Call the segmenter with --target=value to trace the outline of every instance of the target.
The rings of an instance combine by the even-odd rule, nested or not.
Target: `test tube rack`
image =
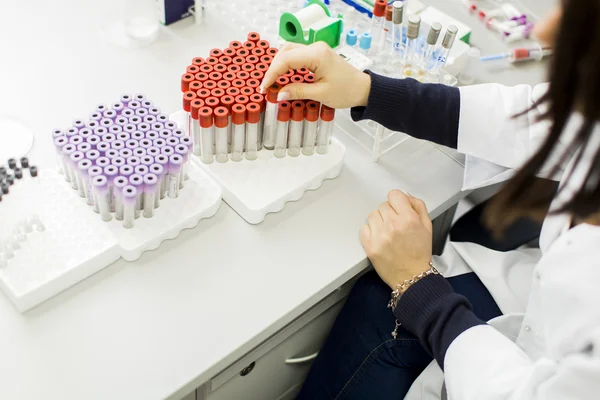
[[[211,218],[218,210],[221,203],[221,188],[195,163],[188,163],[177,171],[169,169],[169,164],[165,165],[163,176],[157,171],[159,182],[167,180],[173,196],[160,199],[159,184],[151,180],[137,187],[143,192],[147,188],[151,194],[157,193],[151,212],[146,214],[142,203],[133,217],[134,225],[126,228],[123,220],[117,219],[117,209],[95,213],[93,209],[99,195],[87,183],[92,182],[89,176],[75,170],[75,161],[92,161],[80,163],[88,170],[99,166],[104,178],[110,175],[112,183],[134,175],[111,175],[115,161],[113,144],[119,140],[114,138],[119,132],[110,133],[109,120],[114,122],[121,118],[128,119],[122,124],[135,126],[130,135],[137,131],[138,147],[132,142],[123,148],[134,151],[141,148],[141,142],[147,140],[172,139],[184,144],[191,141],[177,125],[140,95],[136,95],[141,107],[130,104],[126,107],[120,102],[97,108],[87,121],[80,119],[75,120],[72,127],[66,130],[54,130],[52,134],[61,151],[57,152],[59,171],[48,169],[39,171],[39,178],[20,181],[14,185],[7,200],[21,204],[18,209],[32,209],[29,213],[32,217],[31,232],[14,253],[13,257],[0,267],[0,286],[6,295],[22,313],[28,310],[122,258],[127,261],[135,261],[146,251],[158,248],[163,241],[176,238],[183,230],[195,227],[204,218]],[[169,126],[159,130],[165,138],[152,138],[157,131],[145,130],[143,118],[152,114],[142,115],[141,109],[152,110],[158,120]],[[75,152],[61,150],[69,144],[76,146]],[[116,197],[121,187],[108,185]],[[127,151],[123,160],[125,167],[132,156]],[[0,216],[6,209],[4,200],[0,206]],[[168,178],[171,172],[174,179],[183,176],[183,181]],[[122,100],[137,101],[128,96],[123,96]],[[146,157],[151,146],[146,146],[146,154],[139,157]],[[131,116],[125,111],[136,109]],[[183,190],[173,183],[183,184]],[[179,149],[182,154],[189,150]],[[137,198],[131,203],[135,207]]]

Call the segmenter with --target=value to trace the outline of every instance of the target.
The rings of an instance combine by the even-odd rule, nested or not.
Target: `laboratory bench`
[[[307,192],[300,201],[288,203],[280,213],[269,214],[260,225],[248,224],[223,202],[217,214],[130,263],[120,260],[29,311],[21,314],[5,296],[0,296],[0,398],[9,400],[178,399],[292,399],[354,282],[369,265],[357,235],[368,214],[384,200],[388,192],[396,187],[424,200],[441,231],[450,224],[452,207],[466,194],[461,192],[463,170],[460,155],[425,142],[409,139],[374,163],[363,149],[341,131],[334,134],[346,146],[345,165],[338,178],[326,181],[318,190]],[[75,0],[59,0],[50,3],[9,0],[0,4],[0,12],[7,17],[0,27],[2,62],[0,66],[0,114],[22,120],[36,133],[30,159],[42,167],[53,168],[55,163],[50,130],[67,124],[76,116],[86,116],[97,103],[108,101],[125,92],[142,92],[172,113],[180,108],[179,82],[182,70],[193,57],[242,37],[246,32],[224,31],[212,20],[196,26],[190,19],[161,30],[159,40],[144,48],[124,48],[108,43],[103,28],[112,17],[133,8],[153,7],[153,0],[83,2]],[[503,47],[469,16],[458,1],[426,1],[473,25],[473,42],[483,50],[498,51]],[[507,84],[540,82],[543,78],[540,65],[529,65],[498,73],[482,72],[481,81],[496,81]]]

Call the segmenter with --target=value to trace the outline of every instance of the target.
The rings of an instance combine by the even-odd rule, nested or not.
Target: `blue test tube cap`
[[[357,42],[358,37],[357,33],[355,29],[351,29],[347,32],[346,39],[346,44],[351,45],[349,46],[354,46]]]
[[[370,33],[365,32],[365,33],[362,34],[360,38],[359,47],[364,50],[369,50],[371,46],[372,37]]]

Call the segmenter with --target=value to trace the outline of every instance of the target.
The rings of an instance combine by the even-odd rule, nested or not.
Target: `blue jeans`
[[[297,399],[303,400],[364,399],[374,400],[387,399],[402,399],[416,378],[432,360],[432,356],[425,351],[416,337],[400,327],[395,341],[391,335],[395,325],[395,319],[391,311],[387,306],[391,292],[389,288],[374,271],[370,271],[358,280],[337,319],[330,334],[313,365],[305,383]],[[499,316],[501,312],[486,288],[474,273],[470,273],[447,279],[455,290],[469,299],[477,316],[484,321]]]

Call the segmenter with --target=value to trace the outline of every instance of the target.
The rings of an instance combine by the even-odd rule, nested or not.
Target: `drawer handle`
[[[313,360],[317,357],[319,352],[315,352],[315,353],[305,357],[295,358],[286,359],[284,364],[300,364],[312,361]]]

